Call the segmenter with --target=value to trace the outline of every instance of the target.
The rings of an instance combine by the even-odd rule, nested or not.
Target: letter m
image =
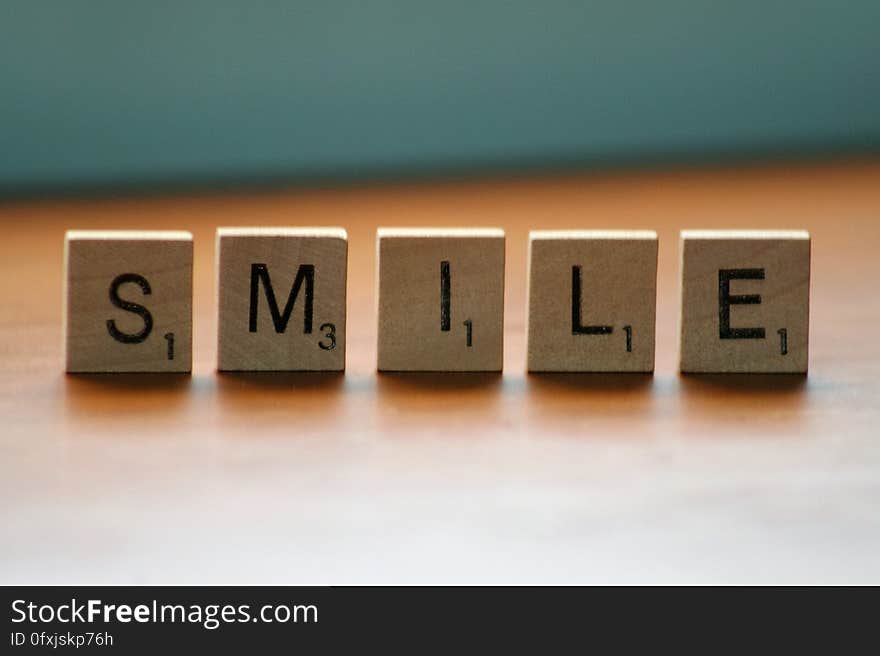
[[[267,265],[260,263],[251,264],[250,292],[249,331],[253,333],[257,332],[257,315],[259,288],[260,281],[263,284],[268,305],[276,333],[284,333],[288,324],[293,308],[305,281],[304,334],[312,334],[313,314],[314,280],[314,265],[304,264],[299,267],[284,309],[283,313],[279,312],[279,308],[269,275]]]

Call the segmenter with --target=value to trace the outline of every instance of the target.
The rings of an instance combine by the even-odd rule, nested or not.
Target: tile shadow
[[[348,397],[345,372],[215,372],[216,396],[214,406],[219,422],[231,429],[224,434],[252,437],[263,434],[291,431],[290,435],[301,434],[304,429],[311,431],[320,430],[329,434],[339,430],[339,426],[344,425],[345,407]]]
[[[260,389],[268,391],[299,390],[341,390],[345,381],[345,372],[227,372],[219,371],[215,373],[218,389],[221,395],[238,392],[247,389]]]
[[[191,396],[194,378],[188,373],[104,373],[100,374],[66,373],[60,380],[66,412],[73,418],[94,421],[116,417],[138,415],[153,417],[159,416],[170,417],[175,415]]]
[[[68,393],[82,393],[90,391],[115,389],[125,391],[152,390],[180,390],[188,388],[192,383],[192,377],[190,373],[65,373],[65,380]]]
[[[375,401],[380,422],[385,421],[398,428],[410,418],[414,432],[432,431],[436,433],[443,428],[447,433],[462,434],[470,432],[470,427],[486,421],[488,417],[497,417],[499,405],[504,395],[503,375],[499,372],[411,372],[403,373],[377,372],[375,379]]]
[[[690,433],[703,437],[717,435],[747,437],[758,435],[765,437],[803,437],[811,433],[817,414],[811,411],[810,386],[807,376],[799,374],[681,374],[678,379],[679,385],[677,394],[682,433]]]
[[[377,388],[380,394],[394,393],[411,391],[430,392],[455,392],[469,390],[490,390],[496,388],[500,388],[503,377],[501,372],[377,372],[376,377]]]
[[[654,375],[650,373],[529,373],[526,378],[529,389],[539,393],[544,392],[551,392],[555,389],[561,389],[573,391],[598,392],[606,393],[611,391],[624,392],[649,392],[654,384]]]
[[[714,394],[720,392],[734,393],[738,395],[764,395],[771,394],[794,395],[806,393],[808,386],[808,376],[804,374],[695,374],[681,374],[679,378],[682,394]]]

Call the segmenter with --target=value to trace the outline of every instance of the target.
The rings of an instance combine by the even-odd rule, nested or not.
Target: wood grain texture
[[[658,246],[656,233],[652,231],[532,231],[529,238],[527,368],[530,372],[622,372],[651,373],[654,367],[657,259]]]
[[[219,228],[216,236],[218,316],[218,369],[222,371],[343,371],[345,367],[347,236],[343,228],[283,228]]]
[[[686,373],[807,373],[808,363],[810,277],[810,235],[804,231],[681,231],[681,315],[680,370]]]
[[[424,228],[408,229],[382,228],[377,234],[378,298],[378,322],[377,367],[379,371],[398,371],[501,372],[503,365],[505,245],[504,232],[499,229]]]
[[[190,372],[192,365],[192,281],[193,251],[192,234],[182,231],[71,230],[66,233],[64,254],[65,272],[64,310],[66,369],[70,373]]]
[[[880,347],[871,329],[880,319],[875,283],[880,277],[880,160],[847,163],[575,175],[556,178],[288,190],[165,198],[33,201],[0,205],[4,236],[0,248],[0,582],[89,583],[640,582],[880,583],[880,439]],[[242,224],[257,226],[320,225],[347,227],[349,239],[348,367],[345,374],[217,374],[214,234],[217,226]],[[678,375],[679,229],[751,229],[763,227],[810,230],[812,243],[810,376]],[[63,231],[74,227],[187,229],[194,233],[194,375],[64,376],[61,296]],[[378,225],[423,226],[500,225],[507,234],[504,374],[376,374],[375,234]],[[525,374],[526,241],[530,229],[597,229],[611,226],[656,230],[659,236],[656,375]]]

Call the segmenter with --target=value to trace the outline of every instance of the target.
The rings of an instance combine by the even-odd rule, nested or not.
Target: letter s
[[[151,295],[151,289],[148,281],[142,275],[131,273],[127,273],[117,276],[111,283],[109,290],[110,301],[115,306],[124,310],[138,315],[143,319],[144,325],[143,329],[137,333],[131,334],[120,331],[113,319],[108,319],[106,323],[108,331],[113,338],[121,343],[132,344],[141,343],[146,340],[153,328],[153,319],[151,314],[144,306],[121,299],[118,294],[120,285],[127,283],[134,283],[140,286],[144,295]]]

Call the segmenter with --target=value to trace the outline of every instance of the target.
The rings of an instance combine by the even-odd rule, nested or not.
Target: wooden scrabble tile
[[[656,233],[651,231],[531,231],[529,244],[527,367],[530,372],[652,372],[654,368],[657,261],[658,245]]]
[[[379,229],[377,236],[378,264],[378,370],[384,371],[502,371],[505,239],[501,229]]]
[[[342,228],[219,228],[216,235],[218,307],[218,369],[222,371],[343,371],[345,367],[347,235]]]
[[[808,365],[809,286],[810,282],[810,235],[803,231],[682,231],[681,236],[681,326],[680,367],[682,372],[729,373],[806,373]]]
[[[65,336],[66,368],[67,372],[190,372],[192,360],[192,281],[193,242],[191,233],[175,231],[68,231],[65,240]]]

